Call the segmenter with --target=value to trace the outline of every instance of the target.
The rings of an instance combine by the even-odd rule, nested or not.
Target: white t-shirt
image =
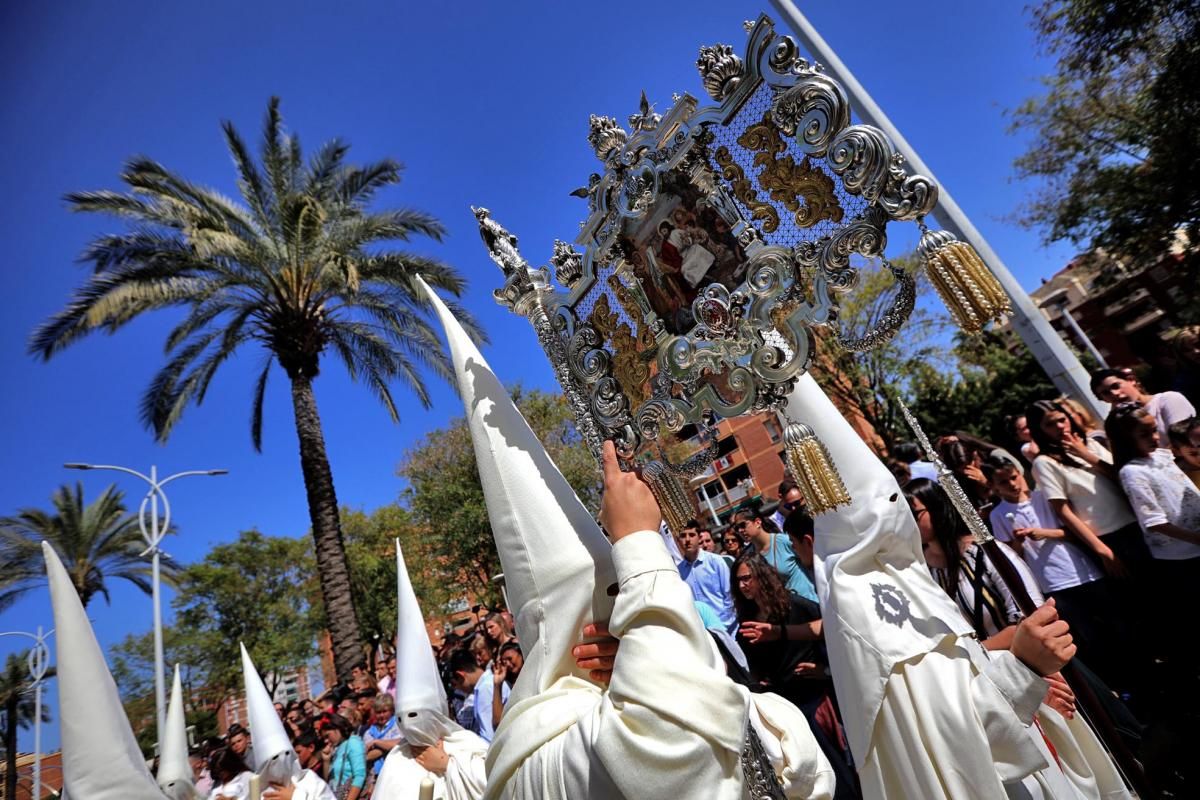
[[[1034,539],[1030,537],[1022,540],[1022,556],[1034,574],[1042,591],[1050,593],[1092,582],[1104,577],[1104,572],[1077,545],[1062,539]],[[1054,529],[1063,527],[1041,491],[1034,491],[1026,502],[1017,503],[1000,500],[991,512],[990,519],[994,536],[1004,542],[1011,542],[1015,538],[1012,532],[1016,528],[1033,528]],[[1010,513],[1013,517],[1012,522],[1007,518]]]
[[[1171,451],[1159,448],[1149,457],[1134,459],[1120,469],[1120,477],[1143,531],[1144,537],[1154,559],[1180,560],[1200,557],[1200,546],[1149,529],[1153,526],[1169,523],[1194,532],[1200,532],[1200,492],[1175,463]]]
[[[1155,418],[1160,440],[1160,445],[1166,446],[1168,442],[1168,428],[1175,423],[1196,416],[1196,410],[1183,394],[1173,391],[1168,391],[1152,395],[1149,401],[1144,405],[1144,410]]]
[[[1118,486],[1113,481],[1090,468],[1058,462],[1046,454],[1041,454],[1035,459],[1032,469],[1035,482],[1048,501],[1067,500],[1075,513],[1098,535],[1112,533],[1134,523],[1136,519]],[[1085,440],[1090,451],[1106,463],[1112,464],[1112,456],[1105,447],[1090,438]]]

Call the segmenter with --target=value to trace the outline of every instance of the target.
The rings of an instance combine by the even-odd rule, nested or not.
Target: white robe
[[[608,628],[622,642],[607,691],[571,675],[564,676],[543,692],[508,707],[489,755],[488,800],[602,800],[703,797],[707,800],[742,800],[744,788],[740,759],[746,725],[751,719],[771,756],[789,798],[831,798],[834,774],[813,738],[806,719],[796,707],[773,695],[752,695],[725,676],[722,663],[693,606],[691,593],[676,569],[657,531],[643,531],[625,537],[612,547],[612,559],[620,586]]]
[[[985,653],[955,602],[934,582],[925,562],[916,523],[894,478],[856,434],[808,374],[801,377],[788,402],[788,415],[809,424],[826,445],[852,496],[850,505],[815,517],[815,553],[826,646],[851,749],[857,763],[865,797],[898,800],[1000,800],[1004,798],[1126,798],[1130,796],[1091,731],[1077,720],[1071,725],[1041,703],[1048,685],[1008,652]],[[1056,762],[1032,719],[1036,711],[1063,764]]]
[[[293,779],[295,789],[292,800],[336,800],[336,796],[326,782],[310,770],[304,769],[299,778]]]
[[[434,800],[480,800],[483,796],[486,783],[485,759],[488,748],[487,743],[472,732],[461,729],[444,738],[443,745],[449,758],[445,776],[440,776],[425,770],[412,756],[409,746],[404,743],[396,746],[387,756],[372,794],[372,800],[416,800],[421,782],[426,777],[432,778],[434,783]]]

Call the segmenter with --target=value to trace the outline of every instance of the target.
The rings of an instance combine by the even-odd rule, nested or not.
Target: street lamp
[[[152,466],[148,476],[130,468],[112,465],[97,465],[75,462],[64,464],[67,469],[86,470],[110,470],[132,475],[146,482],[150,488],[140,505],[138,515],[139,528],[148,548],[139,555],[152,555],[152,592],[155,665],[156,736],[160,739],[165,726],[165,698],[164,659],[160,594],[160,542],[169,530],[170,520],[170,505],[163,488],[169,482],[187,476],[213,476],[229,474],[225,469],[181,471],[159,481],[156,466]],[[146,514],[149,508],[150,524],[147,529]],[[160,499],[162,504],[163,514],[160,521],[159,508]]]
[[[33,793],[34,798],[41,798],[41,724],[42,710],[41,699],[42,685],[49,667],[49,653],[45,640],[53,633],[53,629],[46,631],[39,625],[36,634],[20,631],[0,632],[0,636],[22,636],[33,640],[34,644],[27,657],[27,664],[35,697],[34,736]]]

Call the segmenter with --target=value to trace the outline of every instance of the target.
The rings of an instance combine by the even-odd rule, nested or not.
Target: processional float
[[[809,368],[817,335],[845,351],[866,352],[891,342],[914,309],[916,274],[890,263],[885,254],[889,223],[913,223],[919,228],[918,261],[957,324],[969,335],[1012,312],[1009,297],[973,249],[947,231],[929,230],[925,218],[937,205],[938,187],[926,176],[909,172],[891,139],[877,127],[853,122],[848,94],[764,15],[745,25],[749,38],[741,56],[727,43],[702,47],[696,64],[711,106],[683,93],[664,114],[655,113],[645,95],[624,129],[613,117],[592,115],[587,139],[601,165],[574,194],[587,200],[588,214],[574,243],[556,239],[548,266],[533,267],[519,254],[518,240],[483,208],[473,209],[490,256],[506,278],[496,301],[530,321],[572,408],[580,434],[598,461],[604,439],[613,439],[624,469],[637,465],[658,500],[669,528],[678,531],[697,511],[686,481],[704,472],[717,457],[716,424],[721,419],[773,410],[781,415],[797,379]],[[822,513],[850,501],[835,464],[805,421],[786,418],[785,459],[812,513]],[[885,269],[896,282],[890,306],[875,328],[858,338],[846,338],[838,325],[839,306],[865,268]],[[987,546],[1026,614],[1033,611],[1022,585],[948,471],[942,470],[953,501],[979,541]],[[1089,688],[1073,680],[1081,704],[1129,779],[1144,787],[1144,776]],[[673,461],[668,451],[683,438],[700,445],[691,456]],[[764,769],[756,771],[761,797],[775,797]],[[748,770],[763,760],[742,755]]]
[[[674,530],[696,514],[686,480],[703,472],[717,456],[715,424],[720,419],[782,408],[798,377],[808,368],[817,334],[850,351],[867,351],[891,341],[914,308],[915,276],[886,260],[887,224],[911,221],[921,229],[918,252],[934,286],[963,330],[974,332],[1009,309],[1007,296],[969,245],[925,226],[925,216],[937,205],[937,187],[929,178],[909,173],[888,136],[871,125],[853,124],[845,89],[802,56],[797,44],[763,16],[746,26],[750,38],[741,57],[727,44],[703,47],[697,62],[704,88],[715,104],[703,106],[692,95],[678,95],[666,114],[656,114],[644,96],[626,131],[613,117],[591,116],[588,140],[602,166],[576,194],[586,199],[589,213],[574,244],[555,240],[550,260],[557,289],[547,267],[532,267],[519,253],[516,239],[483,209],[474,209],[489,254],[504,272],[505,284],[494,293],[499,303],[530,320],[576,416],[580,433],[597,459],[603,439],[613,439],[624,465],[637,462]],[[841,479],[820,442],[803,420],[789,420],[784,432],[788,466],[815,514],[848,501]],[[855,287],[860,269],[874,263],[891,273],[897,286],[891,306],[877,327],[858,339],[845,339],[838,325],[839,303]],[[693,456],[672,461],[667,449],[681,435],[702,445]]]

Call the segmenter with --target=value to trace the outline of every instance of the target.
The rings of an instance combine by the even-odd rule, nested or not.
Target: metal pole
[[[41,800],[41,766],[42,754],[41,745],[42,685],[40,681],[35,684],[35,710],[34,733],[34,752],[35,756],[33,768],[33,780],[34,798]],[[39,626],[39,635],[41,628]]]
[[[164,671],[165,661],[162,632],[162,620],[160,594],[160,545],[161,535],[159,527],[158,498],[159,488],[156,465],[152,465],[150,472],[151,492],[151,546],[153,550],[152,561],[152,593],[155,666],[156,729],[159,742],[165,727],[165,710],[166,704]]]
[[[49,654],[44,641],[55,630],[45,631],[39,626],[36,634],[20,631],[2,632],[0,636],[22,636],[34,640],[34,645],[27,656],[27,665],[35,697],[34,741],[33,782],[34,798],[41,798],[41,770],[42,762],[41,739],[41,719],[42,713],[41,692],[46,673],[49,667]]]
[[[1108,368],[1108,364],[1106,360],[1090,338],[1081,327],[1070,312],[1065,303],[1060,306],[1061,314],[1078,339],[1088,350],[1102,368]]]
[[[1089,406],[1099,419],[1106,419],[1109,407],[1091,393],[1088,374],[1078,359],[1042,314],[1001,259],[954,200],[943,183],[939,183],[939,203],[931,213],[940,225],[973,246],[994,273],[1013,303],[1014,313],[1012,320],[1015,329],[1050,379],[1061,392],[1072,396]],[[803,46],[847,92],[854,112],[863,121],[880,129],[888,136],[915,171],[936,181],[934,174],[835,53],[791,0],[770,0],[773,6],[794,31]]]

